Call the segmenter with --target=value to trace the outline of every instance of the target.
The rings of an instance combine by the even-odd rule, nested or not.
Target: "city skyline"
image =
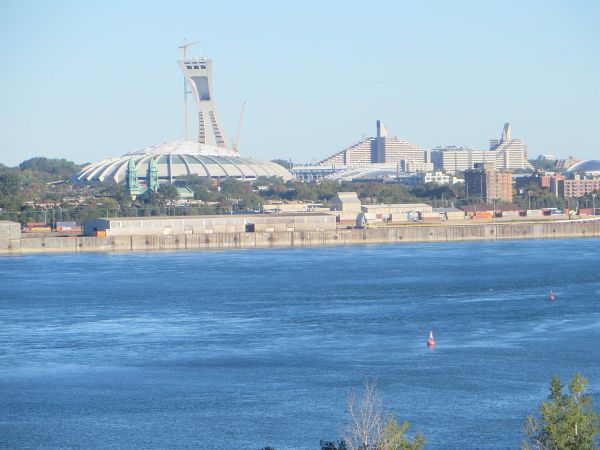
[[[420,146],[467,145],[483,149],[502,123],[512,122],[515,133],[528,143],[530,159],[542,153],[591,159],[599,158],[594,129],[600,118],[598,110],[600,63],[592,56],[600,43],[600,32],[594,27],[600,17],[600,5],[593,2],[536,4],[532,2],[464,2],[421,5],[388,3],[378,9],[366,9],[357,3],[303,6],[231,3],[219,6],[177,2],[174,7],[136,2],[121,5],[115,2],[89,4],[28,2],[2,5],[0,46],[6,68],[0,81],[0,130],[4,138],[1,163],[12,166],[32,156],[63,157],[83,164],[160,143],[179,139],[183,136],[181,75],[173,63],[182,57],[177,48],[184,38],[202,40],[202,48],[190,49],[190,56],[207,56],[214,60],[215,91],[227,144],[235,135],[242,102],[248,102],[240,140],[240,152],[264,159],[290,158],[295,162],[319,161],[370,134],[374,120],[383,119],[391,132]],[[390,26],[375,27],[383,12]]]

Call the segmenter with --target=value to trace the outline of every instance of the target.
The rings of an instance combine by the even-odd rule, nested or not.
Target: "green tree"
[[[161,184],[158,191],[161,198],[165,203],[171,203],[178,199],[179,194],[177,189],[174,185],[170,184]]]
[[[42,157],[36,157],[22,162],[19,166],[22,171],[29,170],[46,175],[44,178],[57,180],[58,179],[65,179],[72,176],[81,169],[81,166],[65,159],[54,159]]]
[[[128,207],[131,203],[131,197],[127,190],[125,183],[109,183],[105,184],[101,184],[98,188],[99,194],[101,196],[114,198],[122,207]]]
[[[199,176],[195,175],[193,176],[187,177],[182,180],[182,183],[194,192],[194,199],[198,200],[207,201],[214,201],[216,197],[215,190],[216,192],[216,187],[214,181],[210,177],[204,176]]]
[[[425,444],[425,438],[421,433],[417,433],[413,439],[407,438],[405,434],[409,427],[409,422],[405,420],[400,426],[393,416],[389,416],[384,426],[382,444],[380,448],[383,450],[419,450],[423,448]]]
[[[151,207],[155,206],[159,206],[161,199],[158,193],[148,189],[143,194],[138,197],[138,200],[141,204],[143,208]]]
[[[597,448],[596,437],[600,431],[598,414],[593,410],[591,403],[592,399],[591,395],[584,392],[589,381],[577,372],[568,385],[568,393],[563,393],[563,387],[558,376],[554,376],[550,384],[550,393],[547,400],[541,402],[539,410],[540,418],[529,416],[526,420],[524,426],[524,435],[525,439],[522,449],[527,450],[533,449],[540,450],[589,450]]]
[[[346,445],[344,440],[340,440],[336,442],[334,441],[325,441],[321,440],[320,443],[321,450],[348,450],[348,448]]]
[[[21,202],[20,195],[21,180],[19,175],[11,172],[7,172],[0,174],[0,209],[15,211],[19,209]]]
[[[376,389],[373,383],[365,382],[363,395],[359,398],[351,397],[347,401],[348,424],[343,436],[343,444],[349,450],[421,450],[426,442],[423,435],[418,432],[412,440],[405,435],[410,423],[406,421],[399,425],[392,414],[385,414],[383,410],[383,400],[381,395]]]

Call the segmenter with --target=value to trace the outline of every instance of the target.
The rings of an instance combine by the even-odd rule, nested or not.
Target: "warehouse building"
[[[115,236],[148,235],[200,234],[221,233],[258,232],[299,231],[319,231],[336,229],[336,216],[328,213],[307,213],[303,214],[235,215],[225,216],[221,215],[205,216],[184,216],[144,217],[98,218],[87,220],[84,224],[84,235],[89,236]]]

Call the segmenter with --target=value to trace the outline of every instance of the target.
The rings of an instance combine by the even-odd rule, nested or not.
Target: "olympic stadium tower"
[[[228,146],[218,118],[215,106],[212,79],[212,60],[205,58],[187,58],[187,48],[193,44],[184,43],[181,47],[184,57],[177,62],[184,76],[184,140],[155,145],[125,154],[86,165],[76,176],[76,181],[83,183],[120,183],[126,181],[128,173],[134,166],[138,177],[142,183],[150,169],[157,173],[159,184],[185,180],[189,176],[205,176],[213,178],[232,178],[248,181],[252,181],[261,176],[282,178],[285,182],[293,177],[285,168],[275,163],[254,158],[241,156],[237,149],[237,142],[233,142],[232,147]],[[198,124],[196,141],[188,141],[188,104],[187,100],[189,93],[193,97]]]

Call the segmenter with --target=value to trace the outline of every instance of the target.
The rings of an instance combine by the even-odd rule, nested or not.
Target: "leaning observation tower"
[[[75,177],[77,182],[87,183],[104,182],[124,183],[129,176],[137,174],[142,190],[146,189],[149,170],[155,175],[153,179],[159,183],[184,183],[187,176],[205,176],[213,178],[234,178],[247,181],[252,181],[259,177],[279,177],[286,181],[291,179],[292,175],[283,167],[275,163],[240,155],[237,149],[237,143],[239,139],[239,129],[231,147],[228,146],[216,112],[213,92],[212,61],[204,57],[188,57],[188,48],[196,44],[185,41],[179,48],[183,51],[183,57],[178,64],[184,76],[184,123],[183,140],[162,143],[126,153],[122,156],[106,159],[86,165]],[[198,119],[197,136],[190,140],[188,136],[188,96],[192,96]]]
[[[184,140],[188,140],[188,119],[187,98],[189,93],[193,94],[195,106],[198,118],[198,143],[223,148],[227,148],[222,129],[215,108],[214,99],[212,93],[212,60],[203,57],[199,58],[187,58],[187,48],[198,43],[185,43],[179,48],[183,50],[183,59],[177,62],[184,76]]]

